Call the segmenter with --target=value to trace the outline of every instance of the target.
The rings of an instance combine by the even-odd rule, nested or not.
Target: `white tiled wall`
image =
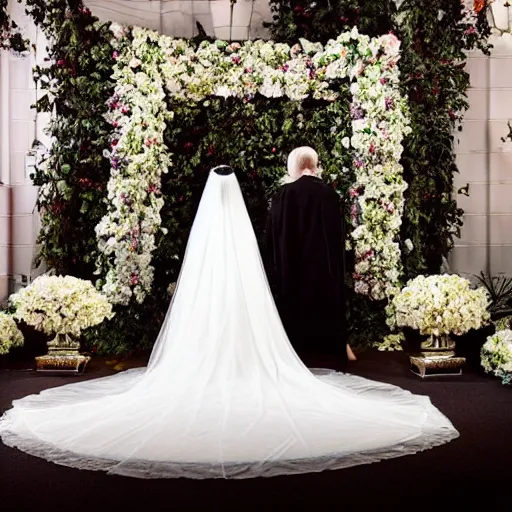
[[[34,253],[34,244],[33,213],[37,195],[37,191],[25,173],[25,155],[31,146],[35,136],[35,111],[30,107],[35,101],[36,93],[31,71],[36,61],[35,56],[19,57],[2,51],[0,58],[0,176],[3,183],[0,187],[0,302],[8,295],[8,274],[14,275],[21,274],[30,275]],[[29,17],[25,16],[23,5],[16,2],[10,2],[10,12],[27,37],[38,44],[44,44]],[[12,268],[9,268],[9,253],[12,253]],[[13,228],[11,238],[9,227],[11,223]]]
[[[478,53],[471,54],[466,64],[471,77],[470,106],[456,148],[458,162],[461,173],[456,176],[456,185],[460,188],[470,183],[470,197],[458,196],[458,202],[465,211],[465,224],[450,260],[456,270],[474,275],[482,270],[512,274],[512,143],[504,144],[500,139],[507,134],[507,121],[512,118],[512,36],[507,35],[494,39],[495,48],[490,59]],[[30,107],[35,98],[34,84],[31,79],[31,69],[35,62],[42,62],[45,55],[44,39],[24,15],[23,6],[12,0],[10,6],[12,15],[37,45],[37,60],[33,57],[20,58],[2,53],[0,59],[0,176],[5,185],[0,187],[0,301],[6,295],[8,248],[13,247],[15,273],[30,274],[35,236],[32,214],[36,198],[36,190],[25,175],[24,166],[25,155],[35,136],[33,112]],[[272,18],[267,0],[238,0],[233,7],[233,24],[230,30],[231,0],[85,0],[85,4],[102,20],[145,26],[177,37],[190,37],[197,34],[196,21],[200,22],[209,34],[223,39],[266,38],[268,34],[261,23]],[[497,22],[500,28],[507,28],[507,12],[497,3]],[[49,140],[42,134],[46,118],[39,115],[37,138],[48,146]],[[14,239],[9,240],[7,227],[11,218],[14,226]],[[13,187],[13,207],[7,204],[8,187]]]
[[[238,0],[233,6],[233,14],[232,25],[230,29],[231,9],[231,0],[84,0],[84,2],[100,20],[140,25],[177,37],[192,37],[197,35],[196,21],[200,23],[208,34],[221,39],[242,39],[268,37],[268,32],[262,27],[263,21],[270,21],[271,15],[268,0]]]
[[[469,183],[470,197],[458,195],[458,203],[465,211],[463,231],[451,255],[451,263],[457,271],[473,275],[482,271],[494,274],[512,274],[512,143],[500,140],[508,133],[507,122],[512,119],[512,37],[508,34],[491,37],[494,48],[490,58],[476,52],[468,56],[467,69],[471,77],[471,88],[468,94],[471,106],[466,116],[456,149],[460,174],[456,176],[456,187],[462,187]]]

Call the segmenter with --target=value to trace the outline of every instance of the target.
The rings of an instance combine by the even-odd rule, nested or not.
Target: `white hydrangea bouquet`
[[[484,288],[472,289],[470,281],[457,275],[445,275],[419,276],[409,282],[391,301],[388,310],[388,324],[392,327],[407,327],[417,330],[422,334],[430,337],[430,348],[453,348],[454,343],[448,338],[451,334],[460,336],[474,329],[478,329],[489,323],[490,315],[487,310],[489,303],[489,296]]]
[[[501,378],[504,384],[508,384],[512,383],[512,330],[507,329],[496,332],[494,335],[488,337],[486,342],[481,349],[481,364],[486,372]]]
[[[22,346],[24,341],[23,335],[19,329],[12,315],[6,313],[0,312],[0,355],[4,355],[8,353],[11,348]]]
[[[16,310],[13,316],[47,335],[56,335],[55,339],[47,344],[50,348],[76,350],[80,344],[70,341],[69,336],[78,338],[83,330],[99,324],[105,320],[113,317],[112,306],[104,295],[98,292],[90,281],[83,280],[70,276],[54,276],[44,275],[39,277],[30,285],[11,297],[10,301]]]

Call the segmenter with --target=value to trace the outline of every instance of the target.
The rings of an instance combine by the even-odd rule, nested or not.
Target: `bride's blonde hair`
[[[301,177],[305,170],[309,170],[313,172],[315,176],[320,177],[321,171],[318,165],[319,158],[317,153],[313,148],[306,146],[296,148],[289,154],[287,164],[287,174],[282,178],[282,183],[290,183],[295,181]]]

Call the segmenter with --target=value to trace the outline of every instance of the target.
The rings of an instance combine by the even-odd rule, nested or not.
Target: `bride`
[[[12,408],[0,419],[0,435],[5,444],[62,465],[142,478],[244,478],[302,473],[342,468],[415,453],[447,442],[459,436],[449,420],[424,396],[416,396],[397,387],[327,370],[309,371],[291,348],[281,323],[267,283],[255,237],[235,174],[218,168],[211,172],[194,222],[176,291],[154,348],[147,368],[131,370],[109,377],[57,387],[14,401]]]

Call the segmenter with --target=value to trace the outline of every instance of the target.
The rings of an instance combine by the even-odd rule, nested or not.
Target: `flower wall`
[[[197,47],[184,40],[175,39],[144,29],[134,28],[127,43],[122,27],[114,26],[123,51],[116,51],[115,93],[110,102],[111,112],[108,116],[116,130],[110,154],[112,169],[108,187],[110,204],[109,211],[97,227],[100,253],[98,273],[105,277],[101,282],[102,289],[115,303],[128,305],[132,295],[140,304],[151,291],[154,273],[152,257],[161,223],[160,211],[165,202],[161,196],[161,176],[170,169],[174,175],[174,161],[165,143],[166,122],[171,132],[180,129],[179,114],[196,104],[208,108],[212,97],[234,98],[248,105],[259,96],[269,101],[301,102],[307,99],[329,103],[340,102],[340,86],[343,81],[350,82],[351,137],[337,135],[337,154],[345,153],[351,156],[354,179],[350,193],[354,200],[352,218],[354,229],[351,239],[356,261],[354,276],[356,292],[378,300],[392,295],[399,287],[402,269],[398,237],[405,189],[400,162],[403,138],[408,132],[407,106],[399,92],[399,42],[393,34],[371,39],[354,29],[329,42],[325,47],[302,40],[300,45],[277,44],[261,41],[229,44],[222,41],[211,43],[204,41]],[[328,132],[334,135],[343,124],[343,116],[333,118]],[[278,182],[284,171],[284,166],[268,176],[271,186]],[[266,171],[267,165],[263,162],[252,170],[253,177]],[[244,150],[243,156],[250,161],[259,156]],[[222,145],[231,146],[232,138],[227,134]],[[222,122],[210,129],[218,133]],[[166,95],[170,98],[168,110],[165,101]],[[224,110],[230,117],[230,107]]]

